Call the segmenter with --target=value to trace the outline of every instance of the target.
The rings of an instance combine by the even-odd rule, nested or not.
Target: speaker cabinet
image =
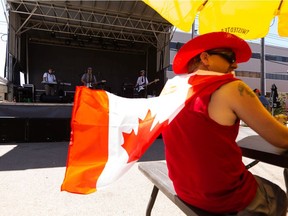
[[[69,103],[73,102],[71,97],[69,96],[62,96],[54,95],[56,96],[46,95],[41,95],[40,97],[40,101],[44,103]]]
[[[128,84],[124,83],[122,87],[122,95],[123,97],[132,98],[134,97],[134,85],[130,84]]]

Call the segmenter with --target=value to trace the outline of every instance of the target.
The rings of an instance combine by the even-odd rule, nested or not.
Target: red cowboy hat
[[[188,73],[188,62],[193,58],[199,54],[205,51],[218,48],[227,48],[232,50],[235,54],[237,63],[245,62],[249,60],[252,54],[251,50],[247,42],[240,38],[232,34],[224,32],[213,32],[205,34],[196,37],[196,38],[192,39],[182,46],[175,56],[173,63],[173,71],[177,74]]]

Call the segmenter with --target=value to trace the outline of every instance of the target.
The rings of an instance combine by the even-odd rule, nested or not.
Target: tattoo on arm
[[[251,89],[247,88],[247,86],[242,83],[239,83],[238,88],[238,90],[241,96],[245,95],[243,94],[245,93],[251,97],[255,97],[255,95],[253,91]]]

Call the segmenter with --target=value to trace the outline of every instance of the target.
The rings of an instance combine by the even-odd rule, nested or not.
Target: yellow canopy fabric
[[[165,19],[178,28],[186,32],[190,31],[195,18],[199,8],[201,9],[201,5],[206,1],[204,0],[151,0],[143,0],[144,2],[156,11]]]
[[[280,11],[278,17],[279,15],[278,24],[278,33],[279,35],[284,37],[288,37],[288,3],[287,1],[283,1],[283,3],[282,3]]]
[[[279,20],[278,25],[278,31],[279,35],[288,37],[288,4],[287,0],[194,0],[142,0],[159,13],[164,18],[178,28],[187,32],[191,30],[195,18],[198,12],[199,14],[199,33],[202,34],[217,31],[223,31],[232,33],[244,39],[256,39],[265,37],[269,31],[270,26],[274,18],[277,16]]]
[[[220,0],[209,0],[201,12],[199,16],[199,30],[200,34],[216,31],[223,31],[231,33],[236,35],[244,39],[255,39],[265,37],[269,31],[270,24],[277,11],[277,8],[279,4],[279,1],[247,0]]]

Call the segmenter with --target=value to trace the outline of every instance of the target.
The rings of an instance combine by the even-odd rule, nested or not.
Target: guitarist
[[[96,77],[93,73],[93,71],[92,67],[88,67],[87,70],[87,72],[82,75],[81,80],[81,81],[83,84],[85,86],[92,89],[95,89],[96,85],[100,83],[106,82],[107,81],[103,80],[99,82],[98,83]]]
[[[147,96],[146,86],[147,86],[149,82],[148,81],[147,77],[145,75],[145,70],[142,70],[138,73],[140,73],[136,83],[135,88],[138,93],[138,98],[146,98]]]

